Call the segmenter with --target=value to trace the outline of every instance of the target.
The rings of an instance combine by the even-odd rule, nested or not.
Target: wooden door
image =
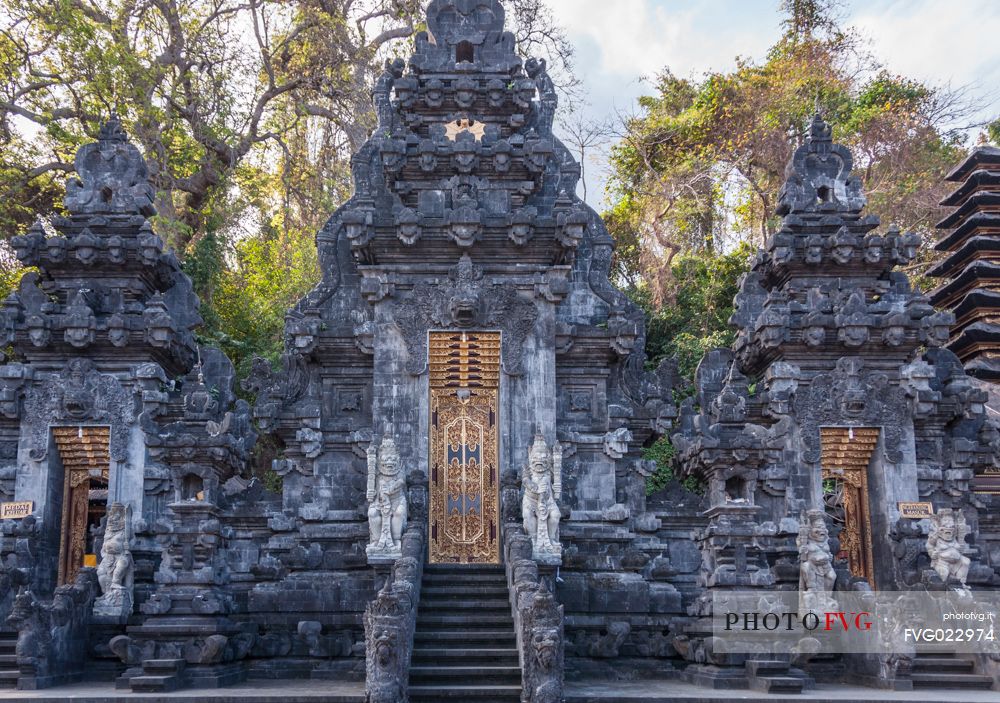
[[[429,525],[430,563],[500,563],[498,427],[500,333],[494,332],[433,332],[430,338],[430,496]]]

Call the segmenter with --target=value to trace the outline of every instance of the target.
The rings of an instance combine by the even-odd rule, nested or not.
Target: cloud
[[[681,77],[699,77],[707,72],[732,70],[739,55],[762,61],[768,48],[779,38],[781,20],[776,0],[549,0],[557,22],[565,27],[577,51],[577,68],[590,104],[585,113],[602,120],[633,111],[637,97],[653,90],[639,79],[652,77],[666,67]],[[985,103],[979,120],[1000,114],[1000,44],[991,40],[1000,34],[1000,2],[993,0],[848,0],[845,23],[861,30],[875,55],[893,72],[937,85],[968,86],[971,95]],[[588,173],[590,202],[599,204],[608,165],[598,164]]]
[[[959,2],[941,2],[937,0],[884,0],[874,5],[857,5],[857,10],[849,21],[869,37],[873,51],[894,72],[923,80],[966,84],[986,75],[996,75],[1000,69],[1000,52],[992,38],[1000,34],[1000,6],[993,0],[963,0]]]

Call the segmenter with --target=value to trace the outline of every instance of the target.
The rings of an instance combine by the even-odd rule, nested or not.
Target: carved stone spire
[[[155,214],[154,200],[155,192],[148,180],[148,168],[139,150],[127,140],[127,136],[117,116],[113,115],[101,126],[97,142],[87,144],[80,148],[75,159],[77,176],[68,181],[64,204],[73,215],[131,215],[140,214],[148,217]]]
[[[832,142],[832,130],[817,111],[810,123],[805,143],[797,149],[786,171],[786,181],[780,193],[777,214],[784,216],[795,214],[823,214],[832,213],[859,214],[866,204],[860,179],[852,173],[853,159],[847,147]]]

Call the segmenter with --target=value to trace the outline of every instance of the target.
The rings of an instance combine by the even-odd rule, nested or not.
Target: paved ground
[[[114,701],[140,700],[149,703],[164,701],[173,703],[364,703],[363,684],[328,681],[289,681],[255,680],[240,685],[221,689],[209,689],[187,690],[168,693],[136,694],[126,691],[116,690],[112,684],[98,683],[83,683],[37,691],[22,691],[0,690],[0,701],[21,700],[37,703],[103,703]]]
[[[816,690],[797,696],[769,695],[745,691],[713,691],[674,681],[624,682],[612,684],[568,684],[565,703],[719,703],[723,701],[737,701],[741,703],[772,703],[779,700],[813,703],[1000,703],[1000,693],[956,690],[897,692],[842,686],[818,686]],[[40,691],[0,691],[0,701],[21,700],[36,703],[99,703],[132,701],[181,703],[363,703],[362,685],[324,681],[253,681],[227,689],[186,691],[163,694],[137,694],[115,690],[110,684],[80,684]]]
[[[917,703],[1000,703],[1000,692],[947,690],[900,692],[879,690],[861,687],[819,685],[813,690],[797,695],[766,694],[749,691],[711,690],[676,681],[652,681],[648,682],[624,682],[613,684],[567,684],[565,703],[657,703],[664,700],[673,703],[719,703],[723,701],[738,701],[742,703],[770,703],[777,700],[817,703],[881,703],[896,702]]]

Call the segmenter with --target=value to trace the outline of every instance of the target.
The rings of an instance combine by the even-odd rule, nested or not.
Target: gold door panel
[[[879,428],[842,428],[821,428],[822,454],[822,473],[827,511],[840,526],[840,558],[846,558],[851,574],[865,579],[875,588],[868,480],[868,470],[871,458],[878,444],[880,433]]]
[[[110,429],[102,426],[53,427],[53,437],[64,470],[58,579],[58,584],[73,583],[83,565],[96,566],[97,556],[93,543],[93,532],[106,512],[110,458],[109,453]]]
[[[430,502],[429,521],[430,563],[496,563],[500,562],[499,529],[498,394],[500,333],[431,333],[430,444]]]

